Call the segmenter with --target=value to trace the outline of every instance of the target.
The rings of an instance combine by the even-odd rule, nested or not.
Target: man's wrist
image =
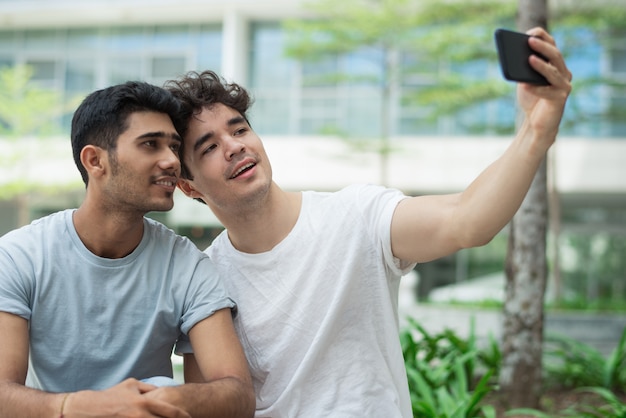
[[[67,400],[71,394],[72,393],[65,393],[62,398],[59,410],[58,418],[65,418]]]

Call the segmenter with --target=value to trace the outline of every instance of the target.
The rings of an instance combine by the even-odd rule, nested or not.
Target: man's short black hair
[[[141,111],[151,111],[168,114],[175,126],[182,124],[176,120],[181,116],[179,101],[168,91],[163,88],[143,82],[135,81],[128,82],[98,90],[88,95],[78,107],[73,116],[71,130],[71,138],[74,161],[80,172],[86,186],[88,182],[88,174],[80,159],[80,154],[85,145],[95,145],[110,152],[115,151],[119,136],[128,129],[128,117],[133,113]]]

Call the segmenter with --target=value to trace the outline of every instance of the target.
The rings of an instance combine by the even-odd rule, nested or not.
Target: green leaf
[[[604,387],[609,389],[621,387],[619,389],[626,390],[626,381],[620,381],[621,374],[623,373],[626,368],[626,327],[622,333],[619,343],[611,353],[605,364],[603,384],[604,382]]]

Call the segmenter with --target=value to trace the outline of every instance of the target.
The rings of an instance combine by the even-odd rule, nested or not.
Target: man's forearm
[[[189,383],[175,387],[161,388],[174,391],[176,399],[163,399],[171,402],[185,410],[194,418],[211,418],[215,417],[226,418],[246,418],[254,416],[255,404],[255,398],[253,389],[251,385],[233,377],[229,377],[205,383]],[[165,393],[158,396],[170,397]]]
[[[454,220],[458,222],[457,231],[463,231],[462,248],[485,244],[496,235],[511,219],[519,208],[528,191],[537,170],[549,147],[547,144],[535,145],[527,128],[514,141],[501,157],[484,170],[461,195],[461,202],[458,213]],[[547,140],[543,142],[549,143],[554,142]]]
[[[17,383],[8,382],[4,382],[0,384],[0,418],[13,418],[17,417],[24,418],[30,418],[51,417],[60,416],[61,410],[61,405],[65,394],[53,394],[30,388]]]

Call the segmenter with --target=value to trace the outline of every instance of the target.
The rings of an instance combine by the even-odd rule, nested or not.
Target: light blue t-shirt
[[[156,221],[144,217],[144,235],[136,250],[122,259],[107,259],[96,256],[85,247],[77,234],[72,221],[73,210],[66,210],[48,216],[0,237],[0,310],[21,316],[30,322],[30,357],[27,385],[51,392],[106,389],[129,377],[140,379],[158,375],[172,376],[171,355],[173,346],[181,334],[186,334],[198,322],[223,308],[235,308],[235,304],[227,295],[210,260],[186,238],[180,236]]]

